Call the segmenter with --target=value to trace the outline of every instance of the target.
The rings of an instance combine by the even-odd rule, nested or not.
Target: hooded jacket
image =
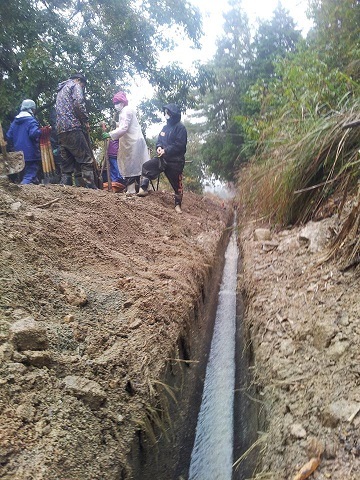
[[[185,163],[185,157],[187,142],[187,131],[185,127],[181,122],[181,112],[179,107],[175,104],[169,104],[163,107],[163,110],[168,110],[171,116],[167,121],[167,123],[162,129],[158,137],[156,148],[162,147],[165,151],[164,159],[169,163]]]
[[[57,133],[59,134],[70,131],[76,130],[80,130],[84,124],[88,123],[89,118],[86,109],[84,93],[81,85],[72,79],[70,79],[59,83],[57,90],[57,95],[55,107],[56,111],[56,123]]]
[[[40,139],[41,131],[38,121],[28,112],[22,110],[15,118],[6,134],[6,138],[13,146],[15,151],[23,151],[25,162],[34,161],[40,161],[41,159],[39,140]]]

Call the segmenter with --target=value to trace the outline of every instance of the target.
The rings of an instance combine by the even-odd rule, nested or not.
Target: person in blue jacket
[[[21,105],[20,112],[15,118],[6,134],[7,139],[13,147],[15,151],[23,151],[24,155],[25,165],[23,172],[23,176],[21,184],[39,184],[38,173],[41,161],[40,145],[39,141],[41,133],[41,129],[39,123],[34,117],[36,106],[35,102],[30,99],[25,99]]]
[[[170,182],[175,194],[175,212],[182,213],[181,207],[183,194],[183,190],[182,175],[185,164],[185,156],[187,144],[187,132],[186,128],[181,121],[181,109],[175,104],[168,104],[163,107],[163,111],[167,122],[159,134],[156,146],[157,157],[151,159],[143,164],[142,171],[142,179],[139,191],[138,196],[143,197],[148,194],[148,188],[150,180],[154,180],[163,171]]]

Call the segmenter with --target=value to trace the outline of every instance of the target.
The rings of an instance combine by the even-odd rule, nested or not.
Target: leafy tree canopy
[[[251,78],[256,80],[260,78],[267,79],[273,77],[275,73],[274,64],[278,59],[286,56],[289,52],[294,52],[301,38],[301,33],[296,29],[294,20],[286,9],[279,3],[273,13],[271,20],[261,22],[251,45],[253,55],[253,59],[251,63]]]
[[[33,98],[44,111],[54,100],[57,84],[76,71],[84,72],[89,81],[90,101],[89,110],[95,115],[111,105],[112,94],[120,87],[127,90],[134,75],[139,74],[162,91],[172,91],[186,80],[196,81],[177,66],[160,67],[161,51],[173,48],[174,42],[165,34],[170,29],[181,37],[187,36],[197,47],[201,33],[201,20],[199,11],[187,0],[146,0],[138,1],[116,0],[11,0],[0,4],[0,115],[1,120],[7,120],[16,113],[23,98]]]
[[[360,79],[360,68],[359,64],[360,50],[359,38],[360,30],[360,2],[357,0],[309,0],[309,12],[314,23],[314,27],[310,33],[309,38],[312,48],[316,48],[320,57],[327,63],[330,68],[337,68],[343,70],[350,66],[353,67],[349,73],[356,73],[357,79]],[[354,62],[358,66],[355,68]]]
[[[256,118],[261,112],[262,103],[256,94],[252,99],[248,93],[253,85],[261,79],[263,87],[266,90],[266,83],[277,76],[277,72],[275,66],[279,59],[284,58],[295,49],[301,38],[300,32],[296,30],[294,21],[280,3],[274,12],[271,20],[260,22],[254,34],[251,30],[248,18],[243,9],[242,0],[231,0],[230,4],[231,8],[224,16],[224,25],[223,34],[217,45],[217,51],[213,60],[209,65],[215,78],[215,86],[203,99],[203,103],[199,105],[208,119],[207,128],[209,133],[203,151],[211,173],[226,180],[234,180],[237,171],[241,163],[249,159],[254,152],[259,135]]]

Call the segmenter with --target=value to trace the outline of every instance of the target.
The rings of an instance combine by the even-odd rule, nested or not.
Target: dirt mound
[[[217,247],[232,210],[220,201],[185,193],[182,216],[174,212],[172,195],[167,192],[157,192],[144,199],[133,196],[61,186],[21,186],[6,184],[0,190],[1,290],[0,349],[1,371],[0,405],[1,413],[0,476],[5,479],[98,479],[131,478],[127,457],[133,437],[141,427],[145,410],[156,394],[155,382],[159,379],[166,360],[176,347],[177,341],[201,292],[203,281],[211,270]]]

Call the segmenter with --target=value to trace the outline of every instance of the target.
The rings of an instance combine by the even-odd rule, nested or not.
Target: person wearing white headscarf
[[[114,107],[119,113],[119,123],[116,129],[103,134],[103,138],[111,138],[113,141],[119,139],[118,161],[119,169],[123,177],[125,177],[127,186],[127,193],[137,193],[143,163],[149,159],[148,149],[138,121],[136,115],[135,109],[129,106],[127,98],[125,93],[121,91],[114,95],[113,99]]]

